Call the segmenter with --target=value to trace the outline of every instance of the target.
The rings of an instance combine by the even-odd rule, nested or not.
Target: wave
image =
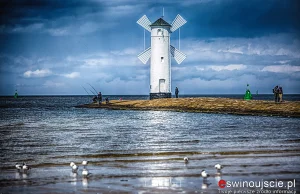
[[[121,158],[140,157],[149,157],[156,156],[154,157],[165,156],[176,156],[180,155],[184,156],[199,155],[225,155],[223,156],[230,155],[239,155],[260,154],[277,154],[300,153],[300,149],[292,149],[272,150],[269,149],[265,150],[245,150],[229,151],[209,152],[193,151],[189,151],[167,152],[149,152],[127,153],[108,153],[98,154],[76,155],[70,155],[58,156],[50,157],[54,159],[65,158]],[[106,151],[102,151],[105,152],[117,152],[112,150],[108,150]]]
[[[0,128],[10,127],[14,127],[23,126],[26,124],[23,122],[15,122],[17,123],[13,123],[5,124],[7,123],[0,124]]]

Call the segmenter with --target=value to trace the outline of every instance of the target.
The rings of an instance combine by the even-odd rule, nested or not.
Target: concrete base
[[[154,99],[165,98],[171,98],[171,93],[150,93],[150,100]]]

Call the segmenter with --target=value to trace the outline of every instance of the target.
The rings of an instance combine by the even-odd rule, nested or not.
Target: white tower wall
[[[186,23],[186,20],[178,14],[172,23],[172,25],[160,18],[153,23],[148,19],[146,15],[143,16],[136,22],[140,25],[147,31],[151,32],[151,46],[138,55],[138,57],[145,65],[150,58],[150,99],[163,98],[171,98],[171,57],[174,57],[175,61],[180,65],[186,57],[186,55],[171,45],[170,44],[170,34],[179,28]]]
[[[171,69],[170,46],[170,27],[168,26],[153,26],[151,30],[151,56],[150,61],[151,59],[150,66],[150,93],[171,93]]]

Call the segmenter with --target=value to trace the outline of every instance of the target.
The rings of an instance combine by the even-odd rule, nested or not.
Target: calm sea
[[[91,102],[90,96],[24,96],[17,99],[10,97],[0,97],[0,143],[1,147],[0,160],[0,193],[49,193],[41,188],[51,188],[60,193],[86,192],[93,193],[100,191],[108,191],[136,193],[140,192],[161,193],[172,191],[175,193],[180,192],[218,193],[218,183],[220,179],[235,181],[244,180],[270,180],[295,181],[294,190],[299,189],[300,177],[300,118],[249,116],[243,116],[219,114],[185,113],[166,111],[137,111],[76,108],[73,106]],[[81,173],[82,165],[77,175],[72,174],[69,164],[72,160],[79,164],[84,160],[90,160],[88,168],[91,173],[88,180],[82,179]],[[33,168],[27,173],[18,172],[13,165],[23,162],[28,164]],[[147,99],[149,96],[109,96],[110,99]],[[205,183],[200,176],[202,168],[212,175]],[[254,95],[254,99],[273,100],[273,95]],[[300,95],[284,95],[286,101],[300,100]],[[219,163],[225,166],[220,175],[214,168],[215,163]],[[230,95],[214,96],[210,97],[242,98],[242,95]],[[184,164],[183,159],[186,155],[190,160],[188,164]],[[203,97],[201,96],[181,96],[184,97]]]

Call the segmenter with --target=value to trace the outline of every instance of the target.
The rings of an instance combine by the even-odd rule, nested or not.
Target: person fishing
[[[98,104],[102,104],[102,95],[100,91],[98,94]]]
[[[93,103],[96,103],[98,98],[97,95],[98,94],[95,94],[90,90],[93,95],[94,95],[92,99]],[[89,98],[93,96],[91,95],[90,95],[88,91],[87,91],[85,87],[82,86],[86,93],[88,94]]]
[[[95,96],[94,96],[92,100],[93,100],[93,103],[96,103],[97,102],[97,98],[99,97]]]

